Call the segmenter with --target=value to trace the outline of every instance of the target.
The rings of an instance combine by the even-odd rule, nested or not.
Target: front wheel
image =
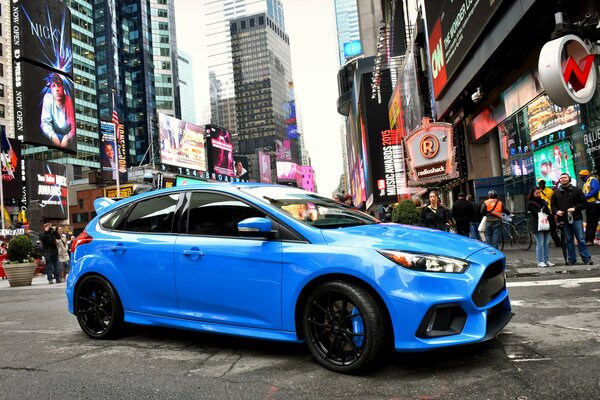
[[[81,328],[88,337],[95,339],[107,339],[112,338],[121,333],[123,322],[123,309],[118,295],[114,288],[107,280],[99,276],[92,275],[84,278],[77,287],[74,298],[74,307],[78,322]]]
[[[380,357],[386,342],[386,331],[385,320],[381,308],[368,292],[359,286],[341,281],[333,281],[320,286],[311,293],[304,307],[303,316],[303,330],[308,347],[315,358],[324,366],[332,371],[344,373],[353,373],[367,369]]]

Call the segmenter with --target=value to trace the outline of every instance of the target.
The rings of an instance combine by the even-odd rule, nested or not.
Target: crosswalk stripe
[[[506,287],[522,287],[545,286],[551,286],[555,285],[558,286],[568,284],[572,285],[586,283],[593,283],[600,282],[600,277],[594,277],[590,278],[579,278],[569,279],[547,280],[533,281],[511,282],[507,282]]]

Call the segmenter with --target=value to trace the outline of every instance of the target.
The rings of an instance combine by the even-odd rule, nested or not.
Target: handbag
[[[548,218],[548,215],[541,211],[539,211],[538,214],[538,231],[548,231],[550,230],[550,226]]]
[[[478,227],[478,232],[484,233],[485,231],[487,220],[487,216],[484,216],[481,221]]]

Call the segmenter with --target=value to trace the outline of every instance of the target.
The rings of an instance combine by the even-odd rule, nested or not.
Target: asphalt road
[[[314,361],[305,346],[267,342],[155,328],[131,328],[124,338],[111,341],[95,341],[87,338],[79,329],[75,317],[67,313],[64,284],[46,285],[44,278],[36,278],[31,288],[8,288],[5,282],[0,283],[0,399],[330,399],[334,398],[361,399],[590,399],[600,397],[600,272],[594,270],[565,275],[550,275],[509,279],[509,288],[516,316],[497,339],[481,344],[418,354],[391,354],[378,370],[366,376],[344,376],[327,371]]]

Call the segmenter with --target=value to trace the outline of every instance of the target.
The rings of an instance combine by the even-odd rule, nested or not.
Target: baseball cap
[[[494,190],[489,190],[488,193],[488,197],[491,196],[496,196],[497,194],[498,193]]]
[[[590,174],[589,170],[584,169],[579,171],[579,175],[589,176]]]

